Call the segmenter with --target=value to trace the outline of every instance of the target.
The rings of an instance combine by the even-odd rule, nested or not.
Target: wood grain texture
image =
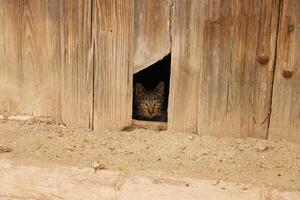
[[[93,3],[93,36],[95,41],[94,78],[95,83],[94,98],[94,127],[96,130],[101,128],[110,129],[120,129],[131,124],[132,106],[132,78],[133,72],[132,55],[133,43],[134,9],[134,0],[95,0]]]
[[[202,1],[192,0],[183,1],[177,0],[175,4],[172,27],[172,55],[171,88],[169,110],[169,129],[179,131],[197,132],[202,135],[212,135],[242,137],[249,136],[265,138],[267,134],[270,108],[273,70],[277,25],[278,0],[258,1],[260,0],[250,1],[231,0],[227,1],[215,0],[206,0]],[[258,63],[258,58],[267,56],[269,60],[264,64]]]
[[[22,74],[22,70],[19,64],[20,50],[20,40],[21,38],[19,34],[20,30],[21,22],[21,14],[22,9],[21,5],[21,1],[5,1],[1,0],[0,3],[0,114],[6,116],[19,113],[20,111],[19,103],[21,99],[19,95],[22,82],[20,75]]]
[[[282,1],[281,8],[280,22],[278,40],[276,62],[276,67],[274,81],[274,86],[272,102],[272,111],[269,135],[270,138],[278,138],[300,143],[300,69],[300,1],[296,0],[291,0],[287,1]]]
[[[92,128],[93,80],[93,67],[92,29],[92,9],[91,0],[82,0],[78,1],[70,0],[64,0],[62,3],[61,15],[62,21],[62,36],[61,34],[62,47],[62,119],[66,124],[75,127]]]
[[[200,11],[204,10],[203,1],[181,1],[174,1],[174,5],[172,11],[172,53],[170,86],[170,90],[168,112],[168,129],[178,131],[197,132],[197,118],[198,96],[199,91],[200,63],[202,43],[200,35],[203,34],[203,20],[200,16]],[[197,8],[198,12],[195,12]]]
[[[45,1],[35,0],[23,0],[24,8],[22,20],[22,44],[21,64],[23,71],[23,81],[22,95],[23,112],[37,116],[43,115],[50,116],[56,116],[60,115],[61,106],[60,102],[61,86],[61,61],[60,52],[61,48],[60,44],[60,2],[56,0],[49,0]]]
[[[6,79],[5,88],[10,91],[4,94],[6,99],[4,103],[4,110],[8,104],[8,110],[12,110],[6,115],[17,114],[22,114],[40,116],[40,115],[57,116],[60,114],[60,80],[61,76],[60,57],[60,2],[55,0],[42,1],[36,0],[25,0],[21,1],[1,1],[1,6],[8,6],[10,12],[7,17],[8,23],[12,24],[4,27],[8,34],[6,42],[8,46],[8,56],[5,62],[9,64],[3,67],[6,69],[9,67],[13,68],[6,71]]]
[[[135,73],[147,67],[161,59],[165,56],[170,53],[170,8],[172,3],[171,0],[135,0],[134,7],[134,71]]]

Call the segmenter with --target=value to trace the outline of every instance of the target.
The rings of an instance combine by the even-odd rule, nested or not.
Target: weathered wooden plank
[[[18,34],[20,30],[21,5],[21,1],[15,0],[17,1],[0,1],[0,114],[6,116],[10,115],[14,115],[18,113],[20,109],[17,103],[21,101],[21,99],[19,95],[22,82],[20,75],[21,73],[21,69],[19,65],[20,43],[20,37]]]
[[[287,1],[282,1],[281,9],[280,22],[277,50],[274,84],[272,103],[272,110],[269,134],[269,138],[278,138],[300,143],[300,1],[296,0],[291,0]]]
[[[23,83],[21,96],[23,96],[21,104],[22,104],[22,112],[26,114],[50,116],[59,116],[61,107],[60,102],[61,73],[60,40],[60,2],[56,0],[41,1],[39,0],[24,0],[22,2],[24,7],[22,21],[22,34],[21,43],[22,47],[20,64],[22,68],[22,79]]]
[[[134,0],[124,0],[120,1],[116,0],[97,0],[93,2],[93,33],[95,42],[94,77],[94,123],[95,129],[103,128],[108,129],[120,129],[131,124],[131,120],[132,110],[131,106],[132,102],[132,78],[133,72],[132,57],[133,41],[134,9]]]
[[[199,78],[201,67],[200,69],[201,46],[202,42],[200,37],[203,32],[203,20],[200,16],[200,14],[204,9],[203,1],[190,1],[192,0],[184,1],[177,0],[179,1],[174,1],[172,12],[172,53],[170,86],[170,90],[168,112],[168,129],[178,131],[197,132],[197,110],[199,87]],[[198,12],[195,12],[197,7]]]
[[[210,31],[205,39],[210,45],[209,41],[218,45],[214,46],[208,46],[207,51],[213,52],[217,51],[219,55],[214,58],[207,54],[204,66],[209,67],[210,64],[213,68],[207,70],[216,70],[206,72],[205,76],[211,77],[212,82],[203,80],[201,90],[207,92],[206,94],[211,96],[206,101],[202,101],[201,97],[206,95],[200,95],[199,102],[199,116],[198,121],[199,129],[204,135],[207,128],[211,134],[241,137],[239,136],[248,136],[266,138],[269,120],[270,105],[271,97],[274,59],[276,37],[278,1],[234,1],[220,2],[219,6],[220,14],[220,18],[225,20],[220,26],[216,23],[212,25],[208,24],[206,28]],[[270,60],[262,65],[257,61],[265,58]],[[219,76],[213,73],[220,71]],[[202,116],[201,112],[207,114]]]
[[[9,107],[15,107],[6,115],[15,114],[22,114],[40,116],[58,116],[60,113],[60,61],[60,22],[59,18],[60,10],[60,2],[55,0],[44,1],[34,0],[24,0],[22,1],[1,1],[1,5],[5,5],[9,6],[9,13],[4,21],[8,20],[5,24],[12,24],[6,26],[8,31],[5,39],[8,46],[8,56],[5,62],[9,64],[3,68],[7,69],[4,87],[11,92],[4,94],[6,99],[3,104],[9,104]],[[18,51],[15,44],[18,44]]]
[[[134,72],[137,72],[149,66],[157,61],[161,59],[165,56],[170,53],[170,8],[172,3],[171,0],[135,0],[134,5],[134,68]]]
[[[175,10],[172,28],[172,42],[172,56],[171,91],[169,108],[170,130],[197,132],[202,135],[204,134],[226,136],[249,136],[265,138],[267,133],[269,118],[276,35],[278,0],[257,1],[248,1],[232,0],[228,1],[214,0],[197,1],[197,0],[182,1],[176,0],[175,5]],[[258,59],[263,60],[267,55],[269,59],[267,63],[259,64]]]
[[[79,127],[90,128],[92,127],[93,82],[93,65],[92,60],[93,56],[92,39],[92,13],[91,0],[83,0],[79,1],[69,0],[64,0],[62,3],[61,15],[62,21],[62,33],[61,37],[62,45],[62,119],[67,125]]]

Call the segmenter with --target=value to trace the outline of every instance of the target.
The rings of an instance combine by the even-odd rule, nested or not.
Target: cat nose
[[[154,113],[154,109],[152,108],[148,108],[148,113],[149,111],[150,116]]]

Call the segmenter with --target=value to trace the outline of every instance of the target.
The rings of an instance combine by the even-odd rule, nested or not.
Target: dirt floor
[[[178,177],[186,177],[227,181],[241,183],[249,183],[258,186],[271,186],[275,188],[300,191],[300,145],[281,141],[268,141],[248,138],[244,140],[228,138],[202,137],[180,133],[158,132],[140,129],[129,132],[98,131],[74,130],[61,126],[39,121],[24,121],[0,120],[0,158],[18,165],[36,165],[42,167],[61,165],[84,167],[104,168],[132,173],[155,174],[166,174]]]

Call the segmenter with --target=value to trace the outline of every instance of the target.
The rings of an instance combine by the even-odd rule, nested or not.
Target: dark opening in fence
[[[167,121],[167,111],[169,91],[170,76],[171,58],[171,54],[168,54],[167,56],[141,71],[134,74],[133,79],[134,92],[133,93],[133,119],[142,119],[149,121]],[[150,92],[149,100],[157,94],[159,95],[159,100],[164,102],[163,104],[159,111],[159,112],[165,116],[157,118],[141,117],[139,116],[137,106],[138,102],[137,102],[137,89],[141,89]],[[160,95],[159,89],[163,90]],[[151,111],[151,108],[146,107],[147,105],[144,106]],[[147,106],[151,106],[151,101],[149,105]]]

